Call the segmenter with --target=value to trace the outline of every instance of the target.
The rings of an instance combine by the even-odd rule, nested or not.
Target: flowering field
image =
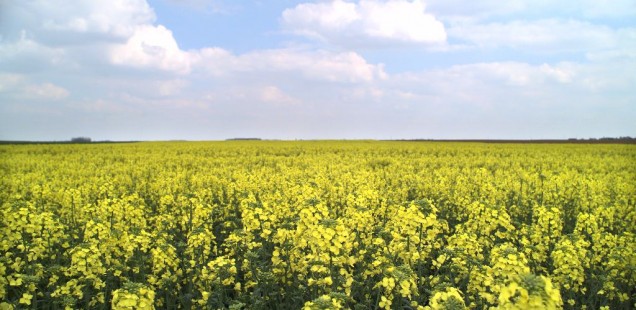
[[[234,141],[228,142],[53,145],[0,145],[0,309],[190,309],[194,308],[267,309],[423,309],[532,309],[636,309],[636,148],[632,145],[559,145],[404,142],[296,142]]]

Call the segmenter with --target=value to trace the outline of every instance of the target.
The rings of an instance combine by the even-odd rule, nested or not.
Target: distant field
[[[636,309],[636,146],[627,144],[430,142],[398,141],[233,141],[217,142],[168,142],[0,145],[0,309],[153,309],[229,308],[234,309],[424,309],[485,309],[582,309]]]

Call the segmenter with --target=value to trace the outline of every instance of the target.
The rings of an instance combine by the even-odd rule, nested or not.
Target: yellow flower
[[[331,277],[329,276],[330,277],[326,277],[324,278],[324,282],[327,286],[331,286],[333,283],[333,281]]]
[[[10,304],[6,302],[1,302],[0,305],[0,310],[12,310],[14,309],[13,305]]]
[[[24,293],[19,301],[20,304],[31,305],[31,301],[33,297],[34,296],[28,293]]]
[[[381,299],[379,303],[379,307],[382,308],[386,309],[390,309],[392,304],[392,300],[387,298],[388,297],[382,296],[381,295]]]
[[[21,277],[17,277],[13,278],[10,277],[11,279],[9,284],[12,286],[20,286],[23,282],[22,278]]]

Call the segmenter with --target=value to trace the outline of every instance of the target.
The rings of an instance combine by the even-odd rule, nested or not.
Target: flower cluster
[[[125,283],[122,288],[118,289],[113,292],[112,304],[111,305],[113,310],[151,310],[156,308],[154,306],[155,292],[144,285],[137,283]]]

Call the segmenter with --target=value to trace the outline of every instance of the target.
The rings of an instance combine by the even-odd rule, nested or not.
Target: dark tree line
[[[89,137],[75,137],[71,139],[72,144],[73,143],[89,143],[91,142],[91,138]]]

